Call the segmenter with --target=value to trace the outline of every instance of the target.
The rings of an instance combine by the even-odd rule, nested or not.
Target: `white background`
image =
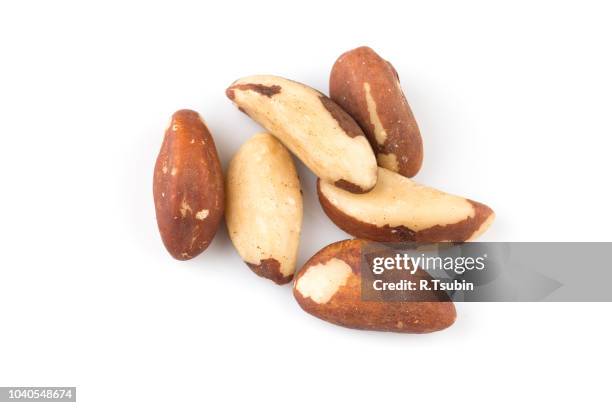
[[[264,72],[289,77],[327,92],[328,74],[337,55],[359,45],[370,45],[395,65],[424,137],[425,163],[416,180],[491,205],[498,217],[483,241],[609,241],[612,227],[610,181],[612,67],[610,9],[602,2],[449,2],[268,2],[259,0],[239,4],[233,1],[153,4],[120,2],[7,1],[0,4],[0,385],[78,386],[79,407],[362,406],[518,406],[555,405],[608,406],[612,304],[458,304],[458,321],[450,329],[430,335],[407,335],[354,331],[330,325],[302,312],[291,296],[290,285],[279,287],[254,275],[239,259],[222,227],[209,249],[194,261],[176,262],[165,252],[157,231],[151,189],[153,165],[170,115],[180,107],[199,110],[213,132],[224,167],[239,145],[260,128],[228,102],[223,91],[235,78]],[[324,216],[314,196],[314,176],[299,167],[306,201],[300,264],[326,244],[347,237]]]

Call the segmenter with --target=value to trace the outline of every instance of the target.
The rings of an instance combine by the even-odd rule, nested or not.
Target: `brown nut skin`
[[[179,110],[173,115],[156,162],[154,173],[153,190],[157,221],[162,240],[169,253],[178,260],[185,260],[193,258],[205,250],[211,242],[219,226],[224,210],[224,187],[222,170],[213,139],[209,131],[197,112],[190,110]]]
[[[472,241],[485,232],[494,220],[495,214],[488,206],[465,198],[449,194],[417,183],[396,173],[379,167],[378,182],[375,188],[368,193],[357,195],[348,193],[318,179],[317,188],[320,203],[327,216],[340,228],[354,237],[381,242],[410,242],[427,243]]]
[[[382,302],[361,300],[361,256],[362,247],[368,241],[357,239],[338,242],[328,245],[312,257],[301,269],[296,276],[293,290],[294,296],[302,309],[313,316],[337,325],[357,329],[398,332],[403,333],[428,333],[444,329],[453,324],[456,318],[456,311],[452,301],[406,301]]]
[[[401,88],[397,73],[391,64],[382,58],[372,49],[364,46],[348,51],[339,57],[332,68],[329,85],[331,98],[355,119],[366,134],[377,157],[378,165],[408,177],[412,177],[417,174],[421,167],[423,159],[423,143],[417,123]]]

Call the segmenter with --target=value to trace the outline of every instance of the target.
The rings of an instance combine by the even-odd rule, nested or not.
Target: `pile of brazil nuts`
[[[360,260],[363,246],[371,241],[429,243],[470,241],[481,235],[493,223],[494,213],[487,205],[416,183],[410,179],[420,170],[423,158],[423,145],[419,129],[399,83],[399,77],[393,66],[368,47],[361,47],[342,54],[333,65],[330,78],[330,97],[304,84],[271,75],[250,76],[237,80],[227,88],[226,96],[243,112],[269,132],[256,134],[242,145],[231,160],[225,179],[212,136],[199,114],[190,110],[180,110],[173,115],[155,165],[153,189],[157,221],[163,244],[175,259],[188,260],[203,252],[212,241],[224,214],[230,238],[240,256],[253,272],[278,284],[293,282],[293,294],[303,310],[323,320],[350,328],[411,333],[425,333],[443,329],[455,322],[456,310],[449,298],[439,301],[366,302],[361,299]],[[355,238],[331,244],[319,251],[296,272],[303,208],[300,182],[290,151],[318,177],[317,190],[321,206],[332,222]]]

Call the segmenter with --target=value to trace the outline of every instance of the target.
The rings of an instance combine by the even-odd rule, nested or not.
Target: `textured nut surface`
[[[226,91],[227,96],[244,112],[275,136],[320,178],[354,193],[370,191],[376,183],[376,160],[372,149],[362,131],[354,120],[334,102],[321,93],[305,85],[279,77],[262,75],[243,78],[233,83]]]
[[[284,146],[270,134],[260,133],[248,140],[238,151],[231,161],[227,174],[226,189],[227,196],[226,211],[226,219],[229,235],[240,256],[255,273],[279,284],[290,282],[295,271],[302,219],[303,207],[298,176],[290,154]]]
[[[173,257],[180,260],[186,260],[194,257],[206,249],[212,240],[217,230],[224,211],[224,191],[222,170],[212,136],[198,113],[190,110],[180,110],[175,113],[166,132],[162,146],[155,165],[154,174],[153,190],[157,221],[163,243]]]
[[[350,328],[411,333],[425,333],[441,330],[452,325],[456,317],[455,307],[451,301],[413,301],[391,302],[361,301],[361,256],[362,246],[366,244],[365,240],[353,239],[330,244],[312,257],[301,269],[296,276],[293,290],[295,298],[303,310],[325,321]]]
[[[408,241],[432,243],[439,242],[461,242],[473,240],[483,233],[490,226],[494,219],[494,213],[490,208],[483,204],[421,185],[390,170],[379,168],[378,183],[372,191],[358,195],[348,193],[326,182],[318,180],[318,193],[320,202],[327,215],[336,225],[353,236],[382,242],[397,242]]]
[[[360,47],[342,54],[336,61],[332,69],[330,79],[330,97],[355,119],[366,134],[377,156],[378,165],[408,177],[416,175],[421,167],[423,158],[423,144],[418,126],[402,90],[397,73],[390,63],[383,59],[369,47]]]

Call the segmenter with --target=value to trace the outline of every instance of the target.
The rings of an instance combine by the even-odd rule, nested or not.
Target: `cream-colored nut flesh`
[[[393,153],[383,154],[385,153],[378,153],[377,155],[378,163],[383,167],[387,169],[391,170],[395,172],[399,172],[399,163],[397,159],[397,156]]]
[[[381,241],[419,241],[424,242],[465,241],[475,239],[489,227],[495,217],[493,211],[483,204],[421,185],[390,170],[379,168],[378,183],[372,191],[359,195],[351,194],[323,181],[319,181],[319,196],[324,210],[333,221],[344,230],[357,237]]]
[[[369,115],[370,121],[373,125],[375,138],[379,145],[383,145],[386,141],[387,137],[387,133],[380,119],[379,115],[377,111],[377,106],[375,101],[371,94],[371,88],[369,82],[364,82],[364,89],[366,100],[366,104]]]
[[[319,304],[327,303],[338,290],[341,287],[346,283],[352,272],[351,266],[342,260],[337,258],[333,258],[323,264],[319,264],[311,266],[307,269],[296,283],[295,288],[304,298],[309,298]]]
[[[278,283],[286,283],[290,281],[295,271],[302,219],[303,207],[298,176],[289,152],[275,137],[266,133],[260,133],[248,140],[238,151],[231,161],[228,169],[226,187],[227,202],[226,211],[226,220],[230,238],[241,257],[255,272]]]
[[[372,149],[363,132],[356,122],[333,101],[314,89],[300,83],[274,76],[251,76],[236,81],[227,90],[228,97],[241,109],[275,136],[321,179],[353,192],[358,193],[371,190],[376,183],[376,159]]]

